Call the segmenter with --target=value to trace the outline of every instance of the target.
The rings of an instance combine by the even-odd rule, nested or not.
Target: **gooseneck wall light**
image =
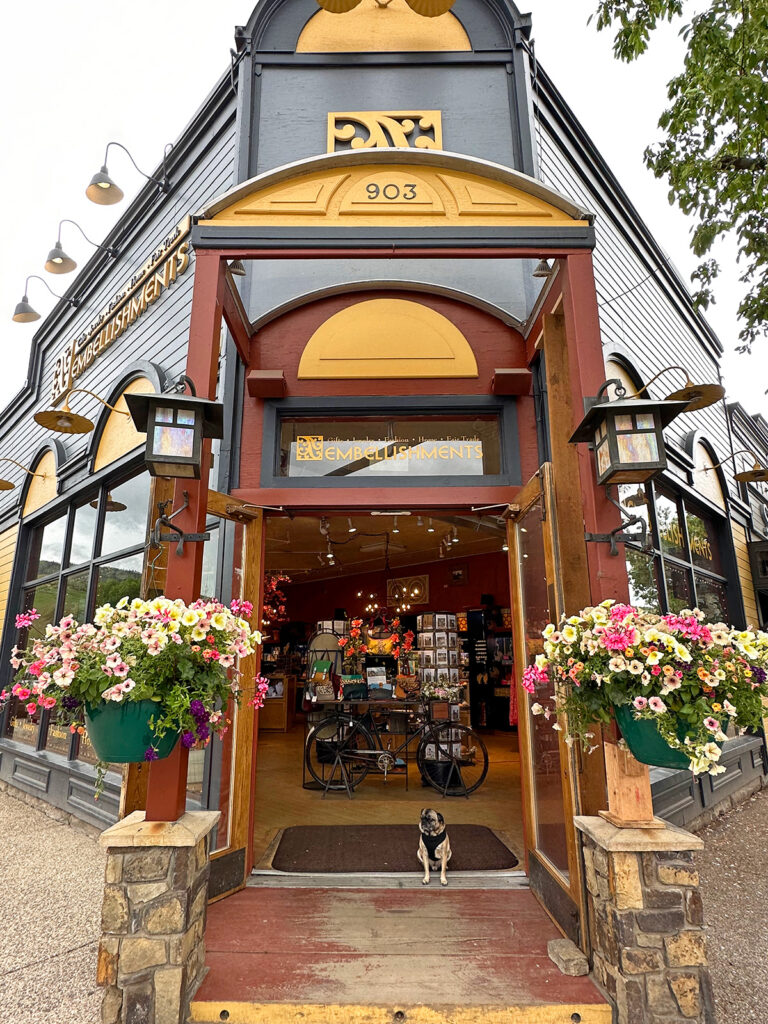
[[[722,466],[726,462],[735,461],[736,456],[743,454],[748,454],[753,458],[754,462],[752,468],[734,473],[734,480],[741,483],[760,482],[768,482],[768,467],[763,465],[755,454],[751,449],[743,449],[736,452],[721,462],[715,465],[706,467],[696,472],[710,472]]]
[[[32,477],[36,477],[42,479],[46,479],[46,474],[42,473],[36,473],[15,460],[10,458],[0,458],[0,462],[7,462],[11,463]],[[0,491],[4,491],[14,489],[16,485],[10,481],[4,479],[0,479]]]
[[[160,191],[164,193],[169,192],[171,185],[167,171],[166,163],[167,155],[171,145],[167,145],[164,150],[162,168],[162,178],[156,178],[143,172],[137,165],[128,149],[121,143],[112,141],[107,144],[105,152],[104,162],[100,170],[92,178],[86,190],[86,196],[93,202],[99,205],[112,205],[121,201],[124,197],[124,193],[108,174],[107,159],[110,147],[115,146],[123,150],[128,156],[135,169],[144,177],[157,184]]]
[[[69,405],[70,396],[76,393],[84,393],[90,396],[112,411],[120,415],[129,416],[129,411],[118,409],[93,392],[83,388],[73,388],[68,391],[64,404],[61,409],[52,408],[35,413],[33,418],[40,426],[60,433],[71,434],[82,434],[91,432],[94,428],[94,423],[86,417],[72,412]]]
[[[89,244],[105,252],[114,259],[119,255],[119,251],[116,247],[107,246],[94,242],[87,236],[79,224],[70,219],[62,219],[59,223],[58,228],[57,239],[53,247],[49,252],[44,267],[47,272],[55,274],[66,274],[76,269],[77,263],[63,250],[61,242],[61,230],[63,224],[71,224],[76,227]]]
[[[54,292],[43,278],[38,275],[29,275],[26,279],[24,289],[24,293],[21,301],[16,305],[12,319],[16,323],[28,323],[36,321],[40,319],[40,314],[30,305],[27,294],[29,281],[35,279],[41,281],[49,292],[56,298],[66,302],[76,309],[81,304],[79,299],[60,295]]]
[[[661,370],[637,392],[637,396],[647,396],[647,388],[659,378],[669,372],[677,370],[685,374],[686,380],[683,387],[669,394],[666,400],[686,402],[685,412],[689,412],[708,407],[724,397],[725,391],[723,385],[712,383],[695,384],[690,378],[688,371],[682,366],[672,365]]]

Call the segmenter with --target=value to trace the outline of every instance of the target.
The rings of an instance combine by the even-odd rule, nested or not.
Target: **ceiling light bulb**
[[[502,551],[506,552],[509,550],[508,543],[505,541],[502,545]]]
[[[433,524],[431,516],[428,521],[428,523],[427,532],[434,533],[435,531],[434,525]]]
[[[355,533],[357,529],[353,524],[351,518],[352,517],[348,517],[348,532],[351,534]]]
[[[395,516],[394,518],[392,532],[394,534],[398,534],[400,531],[398,526],[397,525],[397,517]]]

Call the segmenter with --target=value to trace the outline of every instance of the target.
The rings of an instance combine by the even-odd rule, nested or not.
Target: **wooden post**
[[[215,399],[217,378],[222,312],[218,291],[224,284],[224,265],[216,255],[200,251],[196,257],[195,278],[191,312],[186,374],[193,380],[199,397]],[[188,750],[178,743],[168,758],[150,763],[146,816],[146,821],[175,821],[185,813]],[[166,577],[165,595],[172,599],[181,598],[187,603],[199,597],[202,573],[203,544],[198,543],[185,544],[182,555],[177,554],[174,545],[169,547]],[[174,510],[185,504],[185,491],[188,497],[188,508],[173,521],[187,533],[204,532],[207,510],[208,484],[210,456],[210,440],[204,440],[200,480],[177,479],[174,488]]]

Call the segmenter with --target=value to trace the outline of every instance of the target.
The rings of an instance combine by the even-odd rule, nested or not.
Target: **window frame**
[[[57,581],[57,590],[52,621],[57,622],[63,617],[67,580],[87,571],[86,600],[84,622],[91,618],[95,610],[98,571],[101,566],[134,555],[145,554],[151,509],[151,478],[143,462],[123,467],[120,473],[105,477],[97,483],[90,481],[83,488],[40,518],[21,525],[22,535],[17,566],[9,609],[21,607],[27,592]],[[150,495],[146,510],[145,534],[141,542],[106,554],[93,554],[102,550],[107,496],[123,484],[145,473],[150,481]],[[55,572],[31,578],[27,576],[35,534],[60,518],[66,519],[59,569]],[[95,497],[98,501],[96,526],[89,560],[70,565],[76,511]],[[56,752],[46,751],[50,718],[49,711],[43,711],[39,723],[35,746],[19,744],[31,752],[53,753],[60,757],[66,756]],[[7,636],[1,654],[3,663],[0,667],[0,684],[7,685],[12,677],[9,662],[10,647],[16,642],[9,614]],[[9,701],[0,714],[0,740],[13,742],[13,737],[5,735],[14,702]],[[81,737],[75,733],[71,737],[67,761],[77,760]]]

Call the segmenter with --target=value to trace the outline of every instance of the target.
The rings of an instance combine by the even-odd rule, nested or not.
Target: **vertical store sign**
[[[51,404],[56,405],[74,385],[75,381],[138,319],[155,303],[165,289],[170,287],[189,267],[190,249],[187,239],[192,219],[187,215],[153,252],[145,264],[113,297],[106,308],[81,335],[77,336],[60,351],[55,363],[51,397]]]

